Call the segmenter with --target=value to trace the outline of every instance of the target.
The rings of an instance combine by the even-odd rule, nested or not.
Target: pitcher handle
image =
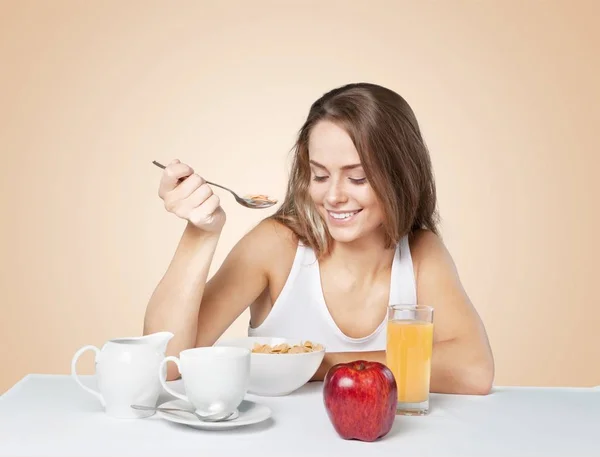
[[[86,391],[98,398],[104,408],[105,402],[103,396],[97,391],[83,384],[80,379],[76,371],[76,365],[79,358],[85,351],[90,350],[94,350],[96,354],[95,355],[96,358],[100,353],[100,350],[96,346],[92,345],[88,345],[81,348],[74,354],[71,365],[71,374],[74,380]]]
[[[166,371],[164,368],[169,361],[174,362],[177,366],[180,373],[181,373],[180,361],[177,357],[171,356],[166,356],[161,362],[159,368],[159,379],[161,384],[165,391],[172,395],[189,403],[190,402],[187,396],[174,391],[167,385],[166,378],[167,369]]]

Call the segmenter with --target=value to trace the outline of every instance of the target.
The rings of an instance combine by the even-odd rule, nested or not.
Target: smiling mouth
[[[344,212],[337,212],[327,211],[328,215],[333,219],[337,221],[343,221],[347,220],[351,218],[355,215],[359,213],[362,209],[360,210]]]

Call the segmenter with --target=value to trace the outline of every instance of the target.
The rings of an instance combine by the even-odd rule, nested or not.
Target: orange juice
[[[387,326],[386,364],[395,376],[398,389],[398,401],[406,403],[418,403],[427,401],[429,396],[433,334],[433,323],[429,322],[412,320],[389,320]]]

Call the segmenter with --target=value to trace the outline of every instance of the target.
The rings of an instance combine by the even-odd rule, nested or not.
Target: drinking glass
[[[433,340],[433,308],[425,305],[392,304],[388,308],[386,356],[386,364],[393,374],[396,380],[398,390],[397,415],[425,415],[429,413],[429,397]]]

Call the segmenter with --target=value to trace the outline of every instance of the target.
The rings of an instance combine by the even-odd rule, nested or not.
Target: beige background
[[[445,2],[309,1],[82,2],[1,1],[0,6],[0,127],[2,223],[1,298],[2,303],[0,393],[29,373],[69,373],[72,354],[84,344],[100,345],[110,337],[140,335],[146,302],[167,266],[183,228],[183,222],[165,212],[156,194],[160,172],[150,161],[177,158],[188,162],[206,177],[244,192],[263,192],[283,198],[291,145],[311,103],[325,91],[351,81],[373,81],[399,91],[413,106],[430,147],[438,183],[443,235],[456,261],[465,284],[488,329],[497,364],[496,384],[589,386],[600,384],[600,344],[595,330],[600,322],[600,303],[597,292],[599,166],[597,133],[600,122],[599,30],[593,22],[600,12],[594,1],[449,1]],[[216,256],[213,273],[234,243],[267,213],[243,209],[218,189],[229,218]],[[249,315],[245,313],[227,332],[242,335]],[[79,364],[82,373],[92,372],[92,353]]]

